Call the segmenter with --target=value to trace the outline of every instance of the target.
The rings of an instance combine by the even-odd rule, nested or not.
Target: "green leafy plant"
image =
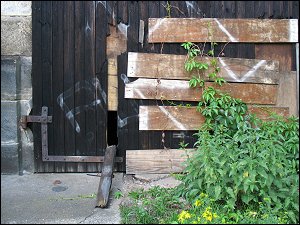
[[[247,106],[241,99],[233,98],[227,93],[222,92],[217,88],[226,84],[226,80],[219,76],[221,70],[218,64],[218,60],[214,57],[216,44],[212,40],[213,34],[209,23],[208,33],[211,40],[209,52],[204,53],[204,45],[202,49],[197,45],[191,42],[186,42],[181,45],[187,52],[187,57],[184,66],[185,70],[192,75],[188,85],[192,88],[200,88],[203,92],[196,109],[205,117],[205,123],[196,134],[195,152],[187,157],[184,172],[172,175],[182,182],[177,188],[169,189],[156,187],[147,191],[141,190],[130,192],[129,196],[135,200],[131,206],[121,206],[121,213],[125,223],[169,223],[173,224],[204,223],[232,223],[236,224],[243,223],[247,224],[274,223],[299,223],[299,118],[295,117],[284,118],[272,113],[268,121],[264,121],[249,113]],[[188,147],[186,143],[180,141],[179,148],[184,149]],[[170,105],[178,105],[169,101]]]
[[[117,199],[121,199],[119,198],[124,197],[123,193],[120,191],[116,191],[114,194],[114,198]]]
[[[190,144],[188,143],[184,143],[186,142],[183,141],[179,142],[179,144],[180,148],[178,149],[186,149],[186,147]]]
[[[155,186],[147,190],[142,189],[134,190],[129,193],[129,197],[133,200],[130,205],[121,205],[120,209],[122,218],[122,223],[129,224],[158,224],[169,223],[172,221],[176,221],[179,210],[183,208],[184,204],[182,200],[175,193],[175,188],[164,188],[157,186]]]
[[[299,160],[299,131],[298,118],[292,117],[286,119],[275,115],[270,116],[271,121],[262,121],[247,112],[247,105],[239,99],[234,98],[226,93],[222,93],[212,85],[206,85],[204,80],[205,74],[209,69],[207,65],[198,61],[198,55],[203,56],[203,52],[195,44],[188,42],[181,45],[187,50],[187,59],[185,65],[185,70],[193,74],[198,72],[198,76],[193,75],[189,82],[190,88],[202,88],[202,96],[198,104],[197,109],[206,119],[204,124],[196,135],[197,139],[195,146],[197,150],[186,162],[185,175],[178,189],[181,196],[192,202],[201,192],[205,192],[231,213],[231,218],[235,217],[237,222],[243,218],[236,214],[232,214],[233,210],[240,210],[245,211],[248,207],[257,208],[261,214],[260,204],[268,199],[269,203],[262,208],[272,212],[276,219],[295,223],[299,221]],[[214,69],[207,77],[221,86],[225,83],[224,79],[218,76],[220,69],[214,56],[213,48],[206,54],[212,57],[210,64]]]

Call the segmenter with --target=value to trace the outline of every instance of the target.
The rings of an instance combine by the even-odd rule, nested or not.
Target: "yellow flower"
[[[211,208],[212,207],[207,207],[203,214],[202,213],[202,217],[209,221],[212,221],[213,215],[211,211],[210,212]],[[216,215],[215,212],[214,214]]]
[[[244,178],[249,176],[249,173],[248,172],[244,172],[243,175]]]
[[[187,211],[183,210],[179,215],[178,217],[178,221],[182,223],[186,220],[185,219],[191,218],[191,214]]]
[[[206,194],[202,192],[200,195],[200,198],[204,198],[207,197],[207,194]]]
[[[257,212],[253,211],[250,211],[249,214],[249,216],[256,217],[257,216]]]
[[[202,204],[203,203],[199,200],[196,200],[194,204],[196,206],[201,206]]]

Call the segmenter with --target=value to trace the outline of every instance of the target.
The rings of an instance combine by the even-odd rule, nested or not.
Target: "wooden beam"
[[[184,167],[183,163],[187,158],[187,154],[191,155],[194,149],[179,150],[180,149],[152,149],[150,150],[126,150],[126,174],[136,174],[159,173],[171,173],[182,172]]]
[[[192,72],[187,72],[184,68],[186,57],[186,55],[157,54],[149,53],[144,53],[128,52],[128,63],[127,76],[130,77],[158,78],[163,79],[169,79],[188,80],[192,78],[193,74]],[[232,82],[239,82],[273,84],[279,84],[279,72],[278,74],[279,65],[278,61],[250,59],[232,58],[221,57],[217,59],[218,65],[221,69],[219,75],[217,76],[222,77],[227,81]],[[199,58],[199,56],[197,60],[210,64],[212,58],[208,57]],[[208,74],[212,72],[211,69],[206,72],[204,79],[207,81],[209,80]]]
[[[117,111],[118,107],[118,77],[113,75],[108,75],[108,110],[111,111]]]
[[[202,88],[190,88],[188,82],[189,81],[174,80],[152,79],[148,79],[140,78],[132,82],[125,85],[125,98],[142,99],[174,100],[183,101],[200,101],[202,94]],[[235,98],[239,98],[246,103],[255,104],[276,104],[277,98],[278,85],[257,84],[241,83],[227,83],[220,86],[212,82],[206,82],[205,85],[214,87],[219,90],[230,95]]]
[[[238,42],[261,43],[282,43],[286,42],[290,43],[294,43],[298,42],[298,19],[229,19],[207,18],[149,18],[149,24],[148,28],[149,36],[149,43],[178,42],[182,43],[183,42]]]
[[[110,189],[112,181],[113,173],[114,160],[116,153],[116,146],[108,146],[105,152],[104,162],[102,168],[100,181],[97,194],[97,198],[96,207],[100,207],[102,208],[106,207],[108,202]]]
[[[164,106],[139,106],[139,130],[198,130],[205,121],[205,119],[200,112],[196,111],[196,107],[186,107]],[[258,106],[248,105],[248,112],[255,114],[260,118],[264,120],[268,119],[271,112],[273,112],[286,117],[289,115],[289,109],[286,107],[272,107],[264,106],[256,107]]]
[[[201,113],[196,111],[196,107],[188,107],[190,108],[185,107],[165,106],[139,106],[139,130],[198,130],[205,121],[205,117],[202,116]]]
[[[107,38],[107,46],[106,51],[108,63],[108,110],[111,111],[117,111],[118,105],[118,97],[117,92],[118,94],[117,69],[117,56],[121,54],[127,50],[127,37],[124,36],[115,26],[109,25],[109,28],[110,34]]]
[[[255,58],[260,59],[275,60],[279,62],[279,69],[280,73],[279,80],[279,85],[277,98],[277,102],[276,106],[289,107],[291,115],[298,116],[297,103],[298,103],[297,96],[298,91],[297,90],[297,78],[296,71],[292,71],[292,62],[293,48],[292,44],[255,44]]]

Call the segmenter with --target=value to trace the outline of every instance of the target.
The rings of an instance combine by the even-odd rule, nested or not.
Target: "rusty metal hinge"
[[[47,123],[52,123],[52,116],[48,116],[48,107],[44,106],[42,108],[41,116],[22,116],[20,122],[20,124],[23,129],[27,129],[27,123],[33,122],[37,123],[41,123],[41,131],[42,157],[42,161],[49,161],[70,162],[104,162],[104,156],[69,156],[49,155],[48,152],[48,128]],[[123,162],[123,157],[115,157],[115,162]]]
[[[48,110],[48,108],[44,106],[43,108],[42,106],[42,115],[40,116],[35,116],[29,115],[21,116],[20,123],[21,127],[26,130],[28,122],[29,123],[52,123],[52,116],[43,115],[43,113],[46,109],[46,113]]]
[[[48,107],[44,106],[42,108],[41,116],[22,116],[20,122],[21,127],[24,129],[28,128],[27,127],[27,123],[31,122],[40,123],[41,123],[41,133],[42,139],[41,137],[42,145],[42,159],[44,160],[47,158],[48,154],[48,134],[47,123],[52,123],[52,116],[48,116]]]

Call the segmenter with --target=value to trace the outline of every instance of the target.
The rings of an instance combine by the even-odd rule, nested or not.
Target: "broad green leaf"
[[[221,192],[221,187],[220,186],[216,186],[215,189],[215,196],[214,196],[217,201],[219,198],[219,196]]]

